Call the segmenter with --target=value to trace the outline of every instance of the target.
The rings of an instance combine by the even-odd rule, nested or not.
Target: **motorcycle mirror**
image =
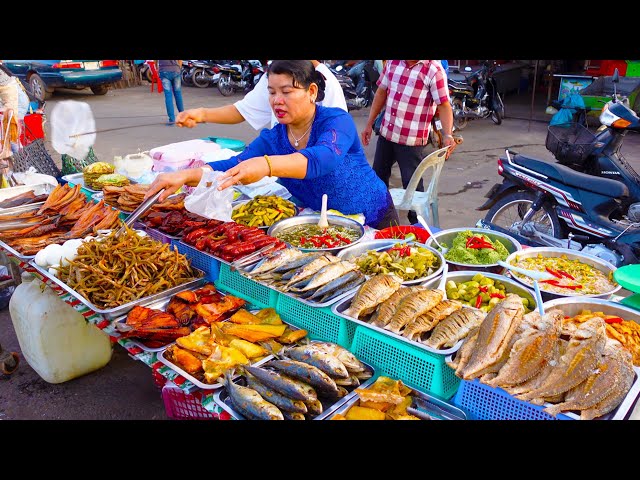
[[[614,73],[612,78],[612,82],[614,83],[618,83],[619,81],[619,75],[618,68],[615,68]]]
[[[467,66],[463,69],[467,72],[468,72],[472,71],[471,67]]]

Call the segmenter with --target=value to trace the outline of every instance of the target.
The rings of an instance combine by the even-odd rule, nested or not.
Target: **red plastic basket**
[[[400,226],[395,226],[384,228],[375,233],[375,239],[388,239],[393,238],[404,239],[405,234],[412,233],[415,235],[418,242],[423,243],[430,237],[429,233],[423,228],[410,225],[404,225]]]
[[[170,419],[179,420],[220,420],[217,414],[210,412],[203,407],[201,402],[203,394],[200,390],[193,393],[186,393],[179,388],[172,385],[167,384],[162,387],[162,397],[166,413]]]

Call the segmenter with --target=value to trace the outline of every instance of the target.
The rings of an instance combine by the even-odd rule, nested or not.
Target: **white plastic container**
[[[153,160],[153,171],[160,172],[170,172],[190,168],[195,168],[204,165],[203,156],[208,153],[212,153],[221,149],[220,145],[213,141],[200,139],[188,140],[190,141],[179,142],[151,149],[149,153]]]
[[[25,271],[22,276],[22,283],[17,286],[9,302],[9,311],[23,356],[30,366],[46,381],[54,384],[61,383],[94,371],[103,367],[111,360],[112,346],[108,335],[93,324],[87,322],[83,316],[66,303],[49,287]]]

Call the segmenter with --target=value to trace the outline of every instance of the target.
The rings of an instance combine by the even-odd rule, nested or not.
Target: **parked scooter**
[[[448,83],[454,118],[454,124],[457,129],[461,130],[467,126],[469,120],[490,117],[497,125],[501,124],[504,117],[504,104],[498,92],[497,85],[494,77],[494,73],[497,66],[495,62],[490,65],[485,62],[479,69],[468,76],[465,82],[460,82],[449,78]],[[464,72],[472,72],[471,68],[467,66]]]
[[[489,228],[503,229],[517,236],[530,246],[548,246],[577,249],[601,258],[617,266],[640,262],[640,177],[621,155],[620,149],[627,131],[640,132],[640,119],[630,107],[626,98],[617,96],[615,85],[620,81],[617,68],[613,76],[614,91],[611,100],[605,104],[599,117],[601,124],[594,135],[580,123],[549,126],[546,142],[547,149],[553,153],[560,164],[554,164],[506,150],[506,156],[498,159],[498,171],[504,182],[494,185],[486,196],[490,199],[477,210],[489,210],[484,220]]]
[[[201,60],[199,61],[194,61],[194,65],[190,72],[191,83],[195,86],[201,88],[205,88],[218,85],[217,84],[221,75],[221,61],[217,60]]]
[[[344,66],[338,65],[333,72],[341,85],[349,111],[368,107],[372,104],[375,93],[377,89],[377,81],[379,77],[379,73],[374,67],[374,60],[363,60],[355,65],[347,71]]]
[[[260,77],[265,72],[259,60],[241,60],[239,64],[225,65],[220,65],[220,77],[217,85],[220,92],[223,96],[227,96],[231,95],[237,91],[242,91],[247,92],[253,89]]]

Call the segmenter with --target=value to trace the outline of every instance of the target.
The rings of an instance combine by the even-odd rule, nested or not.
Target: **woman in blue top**
[[[399,224],[399,219],[387,188],[375,173],[367,161],[353,118],[342,109],[318,106],[315,102],[321,101],[324,95],[324,79],[308,60],[280,60],[272,62],[268,72],[268,87],[271,106],[279,123],[271,129],[266,129],[238,155],[227,160],[212,162],[207,165],[214,170],[227,172],[221,177],[220,190],[238,184],[251,184],[269,175],[279,177],[279,182],[285,186],[295,198],[311,209],[320,210],[322,195],[328,194],[328,208],[335,209],[345,214],[364,213],[366,224],[377,229]],[[165,187],[161,201],[184,185],[197,186],[203,171],[199,168],[158,175],[146,195],[147,198]],[[184,111],[180,126],[192,127],[204,121],[202,109]]]

